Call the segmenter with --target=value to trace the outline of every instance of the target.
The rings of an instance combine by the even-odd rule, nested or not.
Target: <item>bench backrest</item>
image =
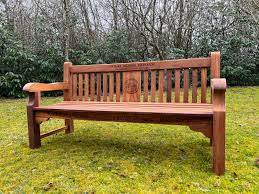
[[[174,102],[195,103],[199,102],[204,103],[210,103],[210,101],[205,97],[210,73],[210,78],[220,78],[220,52],[212,52],[208,58],[196,58],[173,60],[142,62],[121,63],[111,64],[85,65],[73,65],[69,62],[64,63],[64,81],[69,83],[69,90],[65,92],[65,100],[94,101],[99,101],[110,102],[114,101],[119,102]],[[202,90],[196,90],[200,85]]]

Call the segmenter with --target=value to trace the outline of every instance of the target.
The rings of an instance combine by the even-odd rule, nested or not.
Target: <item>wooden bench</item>
[[[220,52],[212,52],[208,58],[198,58],[175,60],[144,62],[138,62],[119,64],[82,65],[75,66],[68,62],[64,62],[64,81],[59,83],[46,84],[38,83],[29,83],[24,86],[23,90],[28,92],[29,98],[27,108],[29,139],[29,147],[33,149],[41,147],[41,139],[58,132],[63,131],[70,134],[74,129],[73,120],[80,119],[102,121],[110,121],[166,124],[185,125],[189,126],[192,130],[200,132],[210,139],[212,147],[213,161],[213,171],[218,175],[222,175],[225,170],[225,102],[226,80],[220,78]],[[40,106],[40,92],[64,90],[64,102],[49,106]],[[40,133],[40,124],[50,118],[61,118],[65,119],[65,127],[43,134]],[[211,88],[210,99],[207,95],[207,88],[210,82]],[[198,86],[202,87],[198,91]]]

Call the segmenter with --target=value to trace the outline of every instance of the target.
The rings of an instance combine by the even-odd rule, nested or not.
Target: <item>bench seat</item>
[[[61,118],[86,119],[93,120],[130,122],[145,123],[147,122],[152,123],[174,124],[178,124],[182,125],[185,124],[206,123],[212,120],[213,114],[213,109],[211,104],[202,104],[180,103],[156,103],[124,102],[92,102],[70,101],[63,101],[65,102],[58,103],[54,105],[34,107],[35,112],[37,118]]]
[[[127,113],[131,112],[143,114],[155,114],[155,113],[171,115],[189,115],[208,116],[212,116],[213,114],[212,104],[201,104],[179,103],[156,103],[124,102],[91,102],[69,101],[63,101],[65,102],[58,103],[54,105],[46,106],[42,106],[36,107],[33,109],[38,110],[60,111],[91,112],[109,112],[107,113],[114,112]]]

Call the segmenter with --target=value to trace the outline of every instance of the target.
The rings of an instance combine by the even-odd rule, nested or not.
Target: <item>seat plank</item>
[[[177,103],[146,103],[124,102],[94,102],[89,103],[87,102],[76,102],[66,101],[68,102],[59,103],[55,105],[35,107],[35,110],[43,110],[52,111],[57,110],[71,112],[96,112],[94,113],[101,112],[108,112],[112,113],[113,112],[128,113],[130,112],[134,114],[137,113],[150,114],[155,113],[159,114],[184,115],[191,115],[208,116],[213,114],[212,104],[199,104]]]

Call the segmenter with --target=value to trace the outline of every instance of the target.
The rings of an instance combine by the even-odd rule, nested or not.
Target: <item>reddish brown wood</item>
[[[110,73],[109,76],[109,101],[112,102],[114,101],[114,73]]]
[[[164,82],[164,70],[159,70],[159,74],[158,89],[158,102],[163,102],[163,96]]]
[[[63,82],[68,84],[68,86],[70,86],[71,86],[71,88],[70,87],[66,90],[64,90],[64,101],[68,101],[72,100],[72,90],[70,89],[72,89],[72,82],[70,74],[70,68],[72,67],[72,63],[70,62],[65,62],[64,64],[63,81]],[[66,125],[65,133],[70,133],[74,131],[74,129],[73,120],[71,119],[65,119],[65,127]]]
[[[148,102],[148,85],[149,81],[148,80],[148,76],[149,72],[148,71],[144,71],[144,75],[143,88],[144,91],[142,92],[144,92],[143,99],[144,102]]]
[[[103,101],[107,102],[107,73],[104,73],[103,76]]]
[[[175,70],[175,102],[178,103],[180,102],[180,70],[176,69],[178,70]]]
[[[93,101],[94,101],[95,95],[95,73],[91,73],[90,76],[90,100]]]
[[[198,79],[198,71],[197,69],[193,69],[192,72],[192,103],[197,103],[197,95]]]
[[[172,71],[173,70],[169,69],[167,71],[167,102],[171,102],[172,98]]]
[[[70,100],[71,100],[69,92],[69,85],[73,85],[71,84],[70,73],[70,69],[72,65],[72,63],[70,62],[65,62],[63,68],[64,68],[63,75],[63,82],[67,84],[67,89],[64,90],[64,99],[65,101]]]
[[[23,87],[23,91],[30,92],[35,92],[52,91],[61,90],[65,91],[69,89],[68,82],[58,82],[54,83],[47,84],[43,83],[29,83],[27,84]]]
[[[27,106],[27,115],[28,127],[29,145],[30,148],[33,149],[41,147],[40,132],[40,124],[37,124],[34,112],[34,108],[39,106],[40,100],[40,92],[30,92],[29,94],[28,92],[29,98]]]
[[[188,103],[189,93],[189,69],[184,69],[184,103]]]
[[[67,130],[67,127],[61,127],[63,128],[59,128],[54,130],[40,135],[40,137],[41,139],[47,137],[58,133],[62,131]]]
[[[211,59],[210,57],[206,58],[200,58],[184,59],[160,61],[139,62],[125,63],[109,64],[87,65],[73,66],[71,67],[71,71],[72,73],[77,72],[77,73],[84,72],[101,72],[130,71],[140,71],[149,70],[170,69],[176,69],[193,68],[210,67]]]
[[[121,78],[120,80],[121,75],[120,72],[116,72],[116,102],[120,102],[120,98],[121,90],[120,92],[121,88],[120,90],[121,82]]]
[[[213,114],[213,136],[212,140],[213,154],[213,170],[217,175],[221,175],[224,174],[225,170],[225,110],[225,98],[226,84],[226,80],[224,79],[212,79],[211,82],[212,92]]]
[[[78,100],[78,83],[77,74],[73,74],[73,84],[72,82],[73,87],[73,91],[72,92],[73,96],[73,100]]]
[[[151,102],[155,102],[156,94],[156,71],[151,71]]]
[[[97,73],[97,101],[100,101],[101,99],[101,73]]]
[[[206,98],[207,82],[207,70],[206,68],[202,68],[201,71],[201,103],[206,103]]]
[[[85,83],[84,88],[84,93],[85,101],[88,101],[89,95],[89,74],[87,74],[89,73],[85,74],[85,80],[84,85]]]
[[[132,72],[123,72],[123,101],[126,102],[140,102],[141,88],[141,72],[139,71],[136,71]]]
[[[78,79],[78,87],[79,101],[82,101],[83,99],[83,78],[82,74],[79,74],[78,77],[79,81]]]
[[[210,69],[211,73],[211,79],[216,78],[220,78],[220,52],[212,52],[211,55],[211,65]]]
[[[69,75],[69,97],[72,101],[73,99],[73,92],[72,94],[73,90],[73,75],[71,72]]]
[[[209,67],[214,77],[219,77],[220,73],[219,69],[220,57],[219,53],[212,53],[209,58],[151,62],[138,62],[122,64],[80,66],[75,67],[70,63],[64,63],[64,82],[51,84],[33,83],[27,84],[23,89],[29,93],[29,102],[27,106],[29,141],[29,147],[34,148],[41,147],[40,139],[64,130],[67,132],[73,132],[73,119],[78,119],[102,121],[147,123],[172,124],[189,126],[192,130],[203,133],[204,135],[212,140],[213,160],[213,171],[218,175],[223,175],[225,168],[225,97],[226,83],[224,79],[211,79],[212,97],[212,104],[206,103],[207,76],[207,70]],[[39,106],[40,98],[40,91],[52,91],[55,90],[64,90],[64,102],[48,106]],[[40,135],[40,124],[50,119],[48,118],[60,118],[65,119],[66,126],[56,130]],[[201,103],[197,103],[198,69],[201,69]],[[189,95],[188,91],[190,82],[189,77],[189,69],[192,69],[192,104],[188,100]],[[175,95],[175,103],[170,103],[172,100],[172,69],[174,69],[175,75],[174,79],[175,85],[174,91]],[[151,71],[151,102],[148,102],[149,86],[148,71]],[[180,103],[181,77],[181,71],[183,71],[183,103]],[[141,71],[143,71],[143,102],[140,102],[141,90]],[[165,78],[167,84],[166,89],[167,95],[165,104],[163,97]],[[121,71],[123,76],[122,78],[123,102],[120,102],[121,80]],[[101,102],[101,84],[103,87],[103,102]],[[114,87],[116,90],[116,102],[113,102],[114,94]],[[158,101],[156,103],[156,89],[158,85]],[[109,86],[109,102],[107,102],[108,84]],[[114,73],[116,76],[116,85],[114,86]],[[88,102],[89,89],[90,88],[90,100]],[[101,74],[103,74],[103,82],[101,83]],[[90,87],[89,86],[89,80],[88,71],[90,75]],[[107,75],[109,75],[109,84],[107,81]],[[158,84],[157,83],[157,71],[158,73]],[[163,71],[167,72],[166,77]]]

